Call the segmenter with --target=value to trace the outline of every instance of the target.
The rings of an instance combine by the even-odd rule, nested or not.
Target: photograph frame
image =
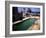
[[[22,36],[26,36],[39,35],[44,35],[45,33],[44,29],[45,31],[44,27],[45,29],[44,25],[45,25],[44,21],[45,15],[44,17],[45,13],[44,15],[45,11],[44,13],[45,8],[44,7],[45,7],[44,3],[40,3],[30,2],[25,2],[13,1],[5,1],[5,36],[8,37],[15,37]],[[9,31],[10,27],[10,13],[9,15],[10,11],[9,7],[10,9],[10,4],[16,4],[29,5],[39,5],[43,6],[43,11],[42,10],[43,14],[43,29],[42,33],[32,33],[20,34],[10,34],[10,29]]]

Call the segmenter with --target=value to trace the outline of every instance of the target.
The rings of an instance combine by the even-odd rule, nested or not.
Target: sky
[[[40,12],[40,8],[30,8],[32,12]],[[19,12],[24,11],[23,7],[18,7],[18,10]],[[28,8],[26,6],[25,8],[25,12],[27,12]]]

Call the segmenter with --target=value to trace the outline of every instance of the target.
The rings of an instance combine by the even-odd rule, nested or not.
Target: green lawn
[[[31,26],[32,26],[32,23],[33,25],[36,20],[36,19],[31,18],[33,19],[28,19],[21,22],[13,25],[13,30],[15,31],[26,30]]]

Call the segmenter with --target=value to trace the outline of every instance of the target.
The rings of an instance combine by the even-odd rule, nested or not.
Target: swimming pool
[[[30,18],[28,19],[16,24],[13,24],[13,28],[12,26],[13,29],[11,30],[16,31],[21,31],[26,30],[31,26],[33,25],[31,24],[34,24],[36,20],[35,18]]]

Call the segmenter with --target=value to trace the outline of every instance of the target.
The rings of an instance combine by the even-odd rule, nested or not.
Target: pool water
[[[34,24],[36,20],[37,19],[31,18],[29,19],[28,19],[16,24],[13,24],[13,28],[12,26],[13,29],[11,30],[16,31],[20,31],[27,30],[30,26],[31,28],[32,24]]]

